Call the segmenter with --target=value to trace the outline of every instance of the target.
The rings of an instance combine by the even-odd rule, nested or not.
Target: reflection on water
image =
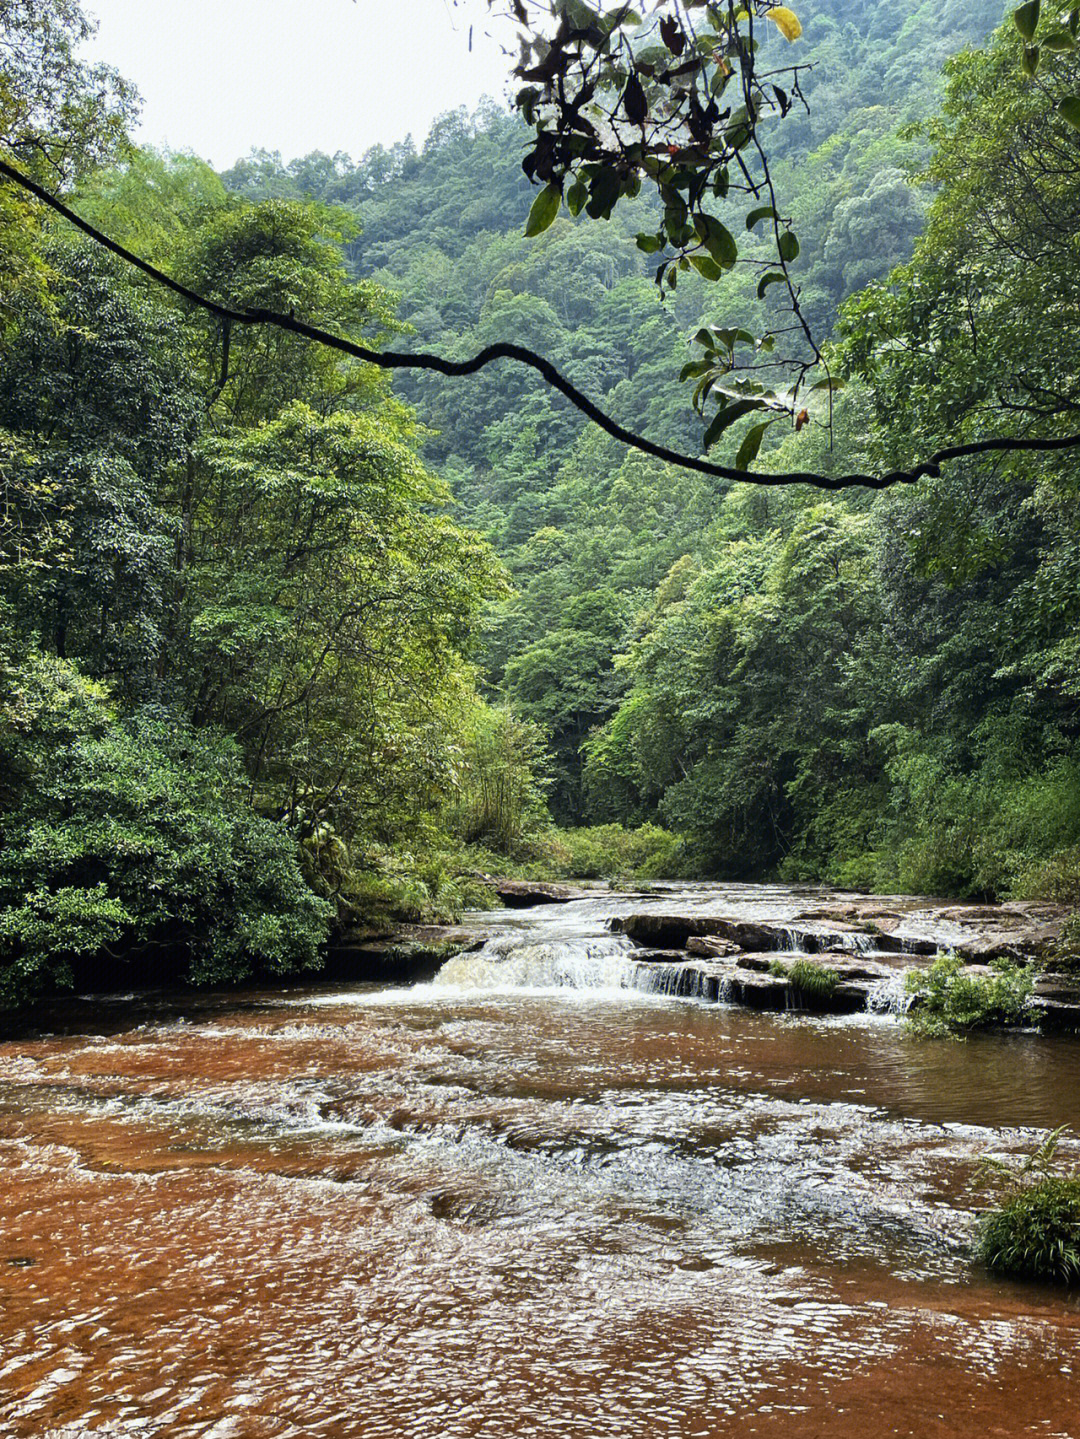
[[[416,991],[360,990],[219,998],[180,1017],[166,1007],[133,1029],[0,1045],[0,1433],[16,1435],[320,1436],[581,1439],[779,1439],[1025,1435],[1080,1437],[1080,1305],[1070,1297],[991,1281],[968,1262],[974,1202],[965,1184],[980,1155],[1024,1148],[1053,1123],[1080,1125],[1080,1047],[1066,1040],[987,1038],[961,1045],[912,1043],[887,1016],[813,1022],[665,1001],[620,989],[605,966],[623,945],[604,926],[619,901],[599,900],[514,920],[505,983],[470,989],[463,967]],[[536,957],[546,944],[569,965],[592,944],[595,986],[556,990]],[[790,891],[742,891],[741,903],[769,910],[801,902]]]

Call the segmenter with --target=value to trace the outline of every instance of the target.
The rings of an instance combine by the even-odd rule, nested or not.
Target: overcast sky
[[[480,0],[361,0],[84,0],[86,10],[100,21],[90,54],[109,62],[137,86],[143,97],[141,142],[195,152],[222,169],[255,146],[280,150],[286,160],[315,150],[346,151],[356,157],[375,143],[391,144],[411,133],[421,144],[435,115],[464,104],[472,108],[485,93],[502,101],[509,63],[495,39],[483,33],[490,27],[485,0]],[[469,48],[470,21],[474,27],[471,54]]]

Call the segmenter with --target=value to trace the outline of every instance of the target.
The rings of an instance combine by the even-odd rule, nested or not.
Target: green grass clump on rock
[[[832,998],[840,979],[837,971],[808,960],[798,960],[790,967],[789,978],[794,988],[807,997],[823,1002]]]
[[[770,973],[777,977],[788,979],[794,990],[804,998],[821,1003],[826,1003],[831,999],[840,980],[838,972],[810,960],[799,959],[788,967],[778,960],[770,963]]]
[[[979,1255],[992,1271],[1013,1277],[1073,1284],[1080,1278],[1080,1177],[1047,1176],[1016,1193],[983,1221],[979,1238]]]

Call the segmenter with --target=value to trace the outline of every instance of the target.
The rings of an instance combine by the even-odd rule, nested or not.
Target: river
[[[0,1431],[3,1435],[378,1439],[929,1439],[996,1435],[1080,1439],[1080,1302],[1074,1296],[992,1279],[970,1260],[978,1198],[967,1182],[983,1155],[1024,1151],[1058,1123],[1080,1128],[1080,1042],[1066,1038],[988,1035],[965,1043],[915,1042],[892,1013],[827,1019],[761,1014],[628,989],[628,942],[606,924],[642,901],[604,895],[564,906],[472,918],[492,935],[486,949],[451,960],[431,984],[393,990],[369,985],[120,999],[91,1006],[94,1024],[0,1044]],[[801,902],[793,890],[702,886],[668,890],[665,904],[715,905],[783,918]]]

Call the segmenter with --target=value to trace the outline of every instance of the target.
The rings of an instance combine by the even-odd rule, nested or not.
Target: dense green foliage
[[[991,961],[988,974],[973,975],[965,972],[963,961],[957,955],[947,954],[938,957],[927,970],[909,970],[907,977],[907,989],[914,997],[916,1005],[909,1018],[910,1028],[924,1037],[957,1036],[979,1028],[1019,1026],[1030,1019],[1029,1003],[1034,985],[1032,969],[1004,958]]]
[[[397,381],[284,332],[252,328],[232,335],[4,191],[0,197],[0,948],[8,1003],[112,954],[210,979],[311,965],[331,922],[376,914],[447,915],[482,896],[472,875],[499,865],[582,876],[779,875],[911,891],[1080,898],[1080,515],[1074,463],[1066,457],[968,461],[905,492],[835,496],[724,485],[623,452],[524,369],[500,363],[465,381],[406,371]],[[79,66],[72,51],[84,21],[71,0],[30,7],[0,3],[0,23],[17,41],[0,84],[0,145],[69,190],[87,216],[208,295],[296,314],[347,335],[464,358],[497,339],[532,345],[628,426],[693,453],[704,437],[680,374],[695,330],[747,316],[763,331],[779,314],[751,265],[714,282],[690,268],[662,302],[637,237],[658,225],[648,193],[623,198],[607,220],[562,214],[533,239],[522,233],[534,194],[520,166],[530,131],[493,104],[440,119],[425,144],[290,162],[259,151],[219,177],[195,158],[134,151],[123,138],[132,96],[116,77]],[[801,241],[800,302],[850,383],[837,400],[831,436],[817,424],[770,430],[758,463],[833,471],[900,464],[953,438],[1073,429],[1079,405],[1080,138],[1022,71],[1020,35],[977,0],[805,0],[806,98],[767,139],[774,180]],[[713,453],[734,458],[752,417],[727,430]],[[1055,56],[1055,86],[1080,83],[1075,55]]]
[[[466,383],[419,375],[400,384],[438,431],[426,445],[470,522],[488,535],[508,564],[517,592],[489,612],[483,654],[487,683],[545,731],[552,749],[550,807],[562,824],[658,823],[684,836],[682,867],[712,874],[824,877],[856,885],[969,894],[1029,893],[1068,898],[1076,891],[1080,827],[1071,682],[1076,527],[1062,462],[971,463],[909,493],[881,497],[741,492],[619,452],[521,372],[501,365]],[[762,460],[835,470],[903,462],[947,438],[1026,422],[1005,407],[989,417],[966,372],[962,303],[980,316],[979,372],[987,395],[1005,374],[1070,369],[1076,345],[1055,342],[1051,316],[1069,307],[1076,271],[1069,225],[1032,222],[1075,188],[1076,166],[1047,166],[1048,146],[1075,145],[1019,69],[1019,36],[1008,26],[989,48],[950,63],[944,114],[922,135],[897,130],[932,107],[941,62],[999,18],[976,4],[800,6],[810,58],[809,113],[788,116],[770,152],[778,186],[804,240],[799,272],[804,302],[823,335],[844,298],[907,259],[930,213],[929,231],[897,281],[861,294],[846,309],[839,357],[853,378],[836,411],[833,445],[810,427]],[[365,228],[347,249],[354,270],[400,288],[413,344],[459,357],[494,339],[522,340],[549,355],[618,418],[665,442],[696,449],[702,437],[676,378],[695,324],[725,322],[755,299],[738,269],[716,287],[689,273],[662,305],[633,237],[649,222],[646,198],[623,202],[606,224],[559,219],[534,241],[515,230],[528,204],[514,123],[493,109],[440,124],[421,155],[406,145],[352,162],[315,156],[286,168],[264,154],[239,165],[225,180],[249,195],[306,193],[357,209]],[[1007,153],[1027,169],[1009,188],[1015,234],[1039,249],[1020,253],[1009,234],[991,244],[992,206]],[[882,339],[915,320],[952,347],[909,350]],[[1070,405],[1067,373],[1057,411],[1029,415],[1027,423],[1053,423]],[[908,183],[920,164],[932,185]]]
[[[57,984],[108,973],[223,981],[316,965],[331,921],[364,910],[372,889],[432,909],[442,881],[424,882],[422,857],[385,875],[384,854],[454,845],[470,737],[493,726],[465,655],[483,603],[506,590],[489,545],[450,520],[448,492],[416,455],[417,423],[378,374],[287,336],[234,335],[225,366],[222,328],[28,210],[0,232],[0,250],[30,264],[27,281],[8,293],[0,388],[0,1005],[19,1003]],[[394,297],[376,282],[350,277],[340,248],[359,228],[349,213],[302,200],[233,201],[204,165],[125,150],[121,88],[70,58],[84,24],[75,4],[0,10],[6,28],[47,66],[51,90],[35,95],[35,66],[4,63],[2,142],[19,157],[52,125],[40,153],[64,157],[50,179],[77,183],[84,208],[202,289],[246,303],[292,309],[374,341],[394,327]]]
[[[271,972],[315,964],[329,908],[304,881],[296,847],[281,827],[255,814],[245,799],[244,779],[234,744],[219,731],[184,727],[175,715],[152,707],[118,718],[100,686],[57,657],[29,653],[19,665],[1,664],[7,697],[0,709],[0,769],[5,783],[4,846],[0,856],[0,945],[13,959],[0,970],[0,1003],[16,1003],[50,981],[71,979],[71,961],[122,955],[136,956],[153,976],[184,971],[203,981],[237,978],[256,965]]]
[[[417,376],[400,385],[437,429],[426,451],[451,484],[466,519],[489,536],[511,570],[517,593],[489,611],[482,657],[487,684],[546,732],[552,751],[550,808],[562,824],[660,824],[683,837],[680,868],[708,874],[825,878],[853,885],[969,895],[1023,894],[1074,900],[1080,892],[1080,803],[1075,696],[1078,524],[1071,461],[1029,457],[962,464],[908,492],[824,499],[814,492],[771,494],[715,484],[617,451],[523,373],[499,366],[468,382]],[[850,373],[830,441],[814,426],[792,434],[762,462],[835,471],[902,464],[948,439],[1068,427],[1076,405],[1076,136],[1023,74],[1015,27],[948,63],[942,116],[919,131],[897,129],[932,108],[940,63],[1000,17],[975,4],[840,7],[825,3],[799,7],[814,68],[807,81],[810,113],[786,120],[772,153],[774,175],[802,235],[802,297],[822,334],[847,296],[834,359]],[[494,339],[522,340],[549,355],[622,420],[665,442],[696,449],[702,437],[676,378],[695,324],[725,322],[748,301],[738,269],[716,287],[689,273],[662,306],[633,236],[649,221],[646,198],[622,202],[606,224],[560,218],[534,241],[514,232],[530,198],[516,167],[514,123],[494,111],[446,118],[419,156],[406,145],[352,162],[316,156],[288,167],[257,155],[225,177],[246,194],[306,193],[357,208],[365,227],[347,251],[355,271],[400,288],[413,344],[459,357]]]

